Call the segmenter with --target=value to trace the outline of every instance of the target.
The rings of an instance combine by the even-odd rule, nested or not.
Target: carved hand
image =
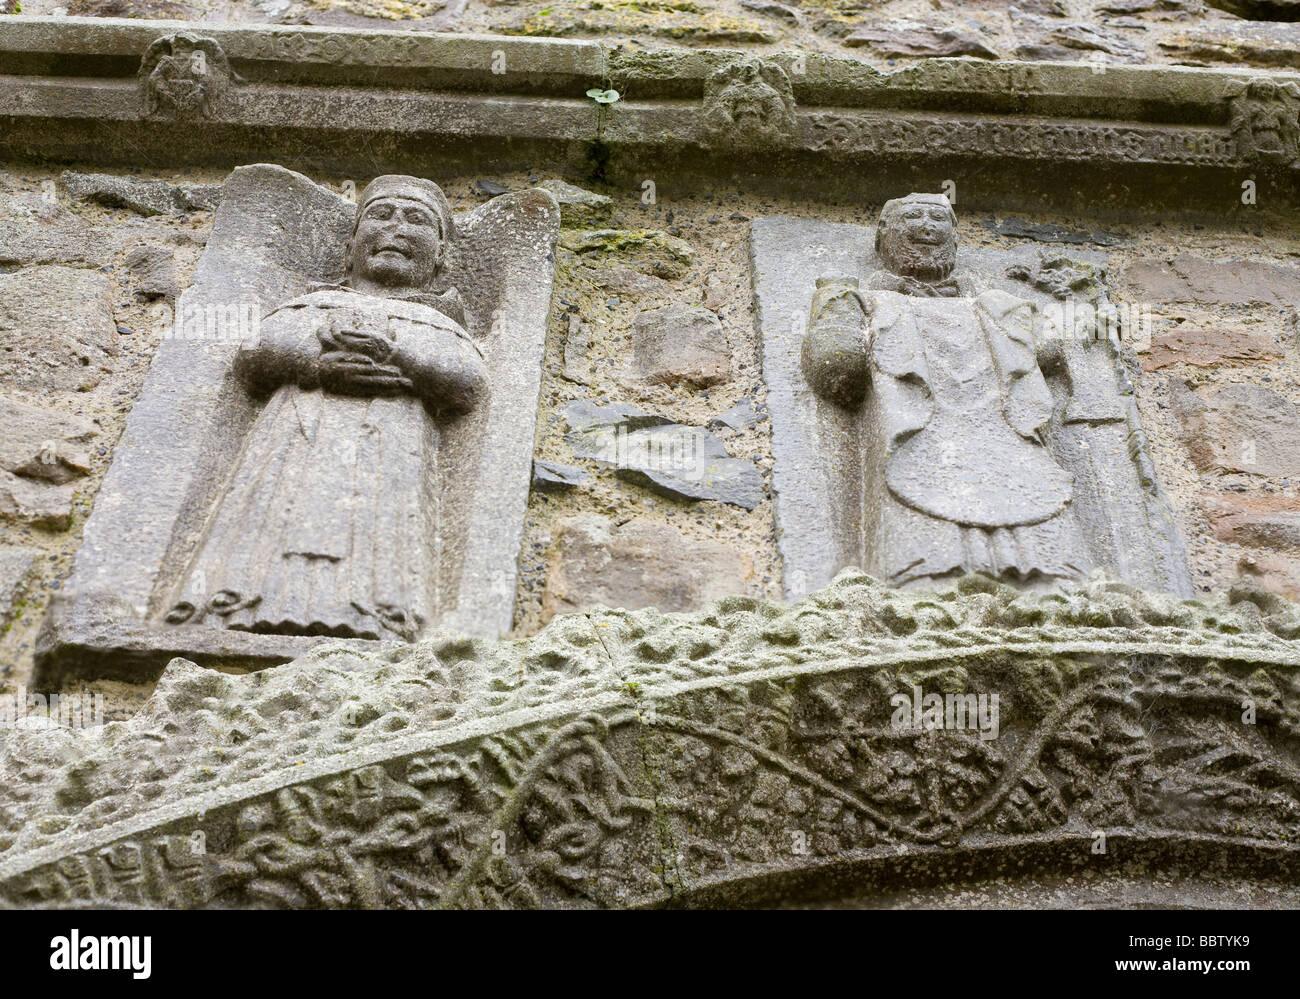
[[[317,333],[323,349],[319,359],[320,383],[323,388],[340,394],[372,396],[408,393],[412,390],[412,383],[396,365],[382,363],[390,358],[393,352],[393,343],[384,337],[360,331],[329,329]]]
[[[381,364],[389,359],[393,351],[393,342],[386,337],[365,331],[329,328],[318,332],[318,338],[322,345],[322,358],[327,353],[343,352],[363,356]]]

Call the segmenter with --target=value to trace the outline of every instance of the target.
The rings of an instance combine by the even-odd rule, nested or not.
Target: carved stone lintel
[[[211,117],[213,104],[235,79],[224,51],[215,39],[185,32],[180,32],[157,39],[149,47],[142,60],[138,75],[149,114],[177,117]]]
[[[795,101],[791,82],[785,71],[775,63],[753,57],[747,57],[729,63],[715,71],[706,82],[704,93],[704,118],[709,131],[708,141],[712,146],[746,148],[779,141],[791,135],[795,128]]]

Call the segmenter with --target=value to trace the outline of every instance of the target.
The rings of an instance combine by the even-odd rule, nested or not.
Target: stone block
[[[1280,477],[1300,477],[1300,407],[1283,395],[1262,386],[1243,383],[1210,390],[1193,391],[1180,382],[1173,381],[1173,409],[1182,422],[1183,434],[1194,462],[1202,471],[1243,472]]]
[[[104,273],[60,266],[31,267],[0,275],[0,383],[41,390],[60,390],[92,388],[103,375],[115,369],[115,358],[118,353],[118,336],[113,315],[111,282]]]
[[[554,560],[547,580],[544,611],[546,617],[600,605],[631,610],[650,607],[665,611],[694,610],[722,596],[745,593],[754,571],[746,555],[721,543],[688,539],[672,527],[645,520],[633,520],[620,525],[594,514],[563,520],[557,533]]]
[[[1151,258],[1134,261],[1123,271],[1132,300],[1147,302],[1193,302],[1211,304],[1259,304],[1289,306],[1300,300],[1300,268],[1254,259],[1233,258],[1214,260],[1189,254],[1180,254],[1171,258]]]
[[[632,337],[633,356],[630,373],[633,378],[653,384],[669,384],[683,382],[702,387],[718,384],[731,378],[731,355],[726,334],[717,316],[706,308],[671,305],[638,314],[633,322]]]

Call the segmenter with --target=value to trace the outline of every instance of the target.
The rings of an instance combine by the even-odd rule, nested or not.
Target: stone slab
[[[864,280],[875,269],[874,228],[780,216],[754,220],[750,244],[754,291],[773,438],[773,489],[785,592],[791,599],[828,583],[838,571],[860,559],[862,491],[855,472],[836,455],[856,434],[853,415],[816,397],[801,369],[801,352],[817,278],[844,274]],[[1118,357],[1107,343],[1076,344],[1066,337],[1065,348],[1077,383],[1099,387],[1095,404],[1106,408],[1105,421],[1073,420],[1068,410],[1054,417],[1053,456],[1078,482],[1073,501],[1097,563],[1128,582],[1187,595],[1192,591],[1181,540],[1152,473],[1129,460],[1129,433],[1136,430],[1141,440],[1134,401]],[[1059,253],[1020,243],[1007,249],[962,247],[958,252],[958,272],[972,277],[981,288],[1000,288],[1045,309],[1061,303],[1048,291],[1061,276],[1083,275],[1094,288],[1108,258],[1105,251],[1070,248],[1068,261]],[[1079,404],[1094,404],[1089,392],[1084,392]]]
[[[248,329],[247,319],[340,274],[355,207],[351,202],[282,167],[264,164],[236,169],[226,181],[210,239],[192,285],[179,299],[176,327],[160,346],[84,532],[71,577],[40,638],[37,668],[51,675],[120,669],[136,675],[160,669],[171,655],[263,665],[277,664],[319,643],[320,638],[247,634],[204,628],[168,628],[160,621],[198,544],[208,516],[258,407],[231,373],[231,358]],[[489,367],[490,402],[459,422],[442,447],[463,478],[441,486],[455,496],[449,539],[456,563],[444,613],[431,626],[457,628],[471,634],[497,635],[511,626],[518,553],[530,480],[535,419],[559,210],[549,193],[530,191],[502,196],[459,218],[449,266],[452,283],[460,287]]]

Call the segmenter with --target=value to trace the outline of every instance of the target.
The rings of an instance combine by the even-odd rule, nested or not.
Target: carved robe
[[[949,297],[956,287],[931,298],[892,290],[857,290],[833,286],[820,291],[804,353],[804,369],[817,392],[858,411],[858,461],[864,462],[861,518],[865,569],[899,586],[964,570],[1020,580],[1081,576],[1090,566],[1086,544],[1071,511],[1072,477],[1053,460],[1041,435],[1052,414],[1053,401],[1037,362],[1030,304],[998,290],[971,297]]]
[[[189,571],[184,599],[168,617],[174,623],[193,622],[255,632],[412,640],[433,607],[440,548],[435,489],[440,435],[439,416],[468,410],[474,400],[465,385],[482,386],[485,376],[481,353],[454,314],[458,298],[382,298],[335,287],[293,299],[264,318],[258,343],[241,351],[236,370],[253,387],[275,387],[252,427]],[[391,339],[403,373],[412,381],[411,392],[373,396],[339,394],[318,388],[319,330],[330,327],[378,332]]]

